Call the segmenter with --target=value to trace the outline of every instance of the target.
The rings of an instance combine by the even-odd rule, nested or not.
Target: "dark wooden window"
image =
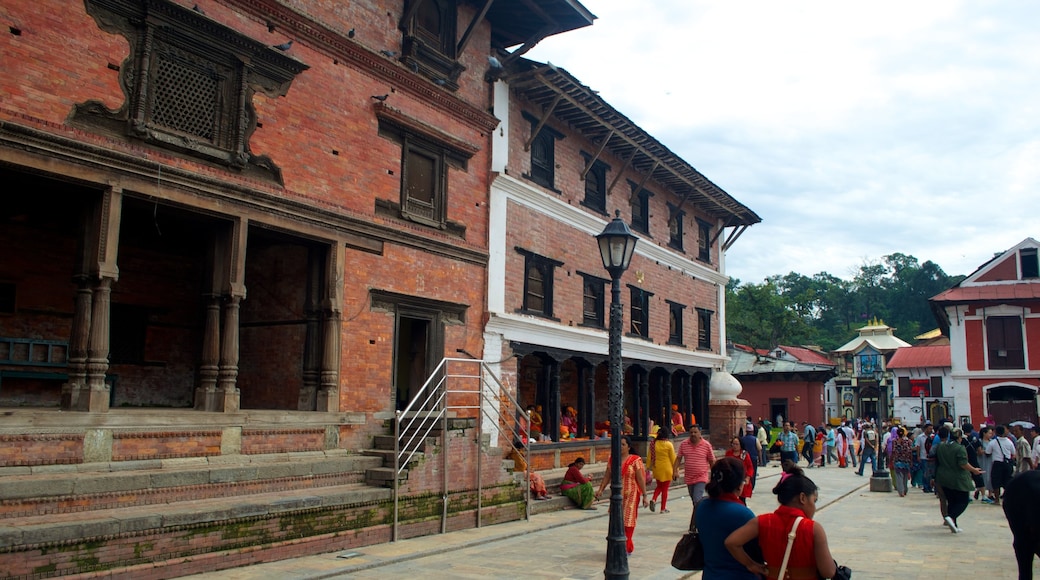
[[[438,227],[444,225],[446,214],[446,195],[447,175],[444,151],[428,145],[410,136],[404,137],[401,184],[402,188],[401,205],[402,215],[409,219]]]
[[[711,333],[712,317],[713,311],[697,308],[698,322],[698,349],[710,350],[712,348]]]
[[[685,216],[685,212],[668,203],[669,213],[668,225],[669,231],[669,246],[680,251],[683,251],[683,221]]]
[[[609,282],[604,279],[587,274],[579,273],[583,278],[583,325],[598,328],[605,328],[605,287]]]
[[[637,194],[634,194],[631,198],[632,224],[631,225],[632,229],[641,233],[649,235],[649,198],[654,195],[650,192],[644,189]],[[636,184],[630,182],[632,189],[635,190]]]
[[[712,228],[710,224],[701,220],[697,220],[698,230],[698,259],[711,264],[711,249],[710,245],[712,233]]]
[[[555,138],[550,134],[543,131],[534,140],[531,145],[531,171],[530,176],[532,180],[539,184],[549,188],[554,188],[554,171],[555,163],[554,154]]]
[[[943,391],[943,385],[941,377],[936,376],[930,378],[930,395],[936,397],[940,397],[944,396]]]
[[[401,61],[409,68],[415,72],[436,80],[440,85],[455,91],[458,87],[457,80],[464,67],[457,62],[457,6],[455,0],[410,0],[406,5],[406,9],[401,26],[403,32]]]
[[[649,322],[650,298],[654,294],[634,286],[629,286],[630,290],[630,333],[635,336],[647,339],[650,337],[649,330]]]
[[[669,306],[669,335],[668,344],[683,345],[683,317],[686,306],[672,301],[667,301]]]
[[[897,383],[898,381],[897,391],[899,397],[911,397],[911,381],[910,377],[899,377]]]
[[[1024,369],[1024,353],[1021,318],[1017,316],[993,316],[986,319],[987,343],[989,359],[988,366],[992,369]]]
[[[448,222],[449,184],[449,170],[468,171],[468,160],[479,148],[408,116],[393,108],[385,107],[380,103],[375,105],[379,126],[379,135],[401,145],[401,174],[399,207],[395,207],[389,200],[381,200],[388,208],[388,213],[398,209],[402,218],[450,231],[460,230],[459,225]]]
[[[607,182],[606,177],[609,168],[604,162],[596,161],[585,175],[585,196],[582,204],[600,213],[606,213]],[[582,154],[587,164],[591,159],[591,156]]]
[[[528,251],[521,248],[516,248],[517,252],[525,257],[523,302],[521,311],[530,314],[535,314],[551,318],[553,314],[553,292],[555,267],[562,266],[563,263]]]
[[[540,120],[524,112],[522,117],[530,123],[531,132],[534,136],[530,144],[531,164],[530,173],[523,176],[538,184],[555,191],[555,142],[563,138],[563,134],[543,124],[535,136],[534,132],[540,124]]]
[[[1037,249],[1033,248],[1029,248],[1020,250],[1021,272],[1022,279],[1036,278],[1040,277],[1040,262],[1038,262],[1038,256]]]

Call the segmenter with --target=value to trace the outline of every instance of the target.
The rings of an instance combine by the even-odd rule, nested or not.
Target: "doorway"
[[[782,427],[784,421],[790,420],[788,412],[788,399],[784,398],[770,398],[769,402],[770,408],[769,419],[775,422],[774,427]]]
[[[429,364],[431,319],[404,315],[399,315],[398,320],[395,347],[395,394],[397,410],[404,410],[417,394],[429,375],[430,371]]]

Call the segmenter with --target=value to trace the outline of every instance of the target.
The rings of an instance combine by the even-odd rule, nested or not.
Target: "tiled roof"
[[[904,368],[951,367],[951,349],[949,345],[942,346],[915,346],[898,349],[886,365],[887,369]]]
[[[882,352],[893,351],[897,349],[910,346],[909,344],[895,336],[890,334],[882,335],[858,336],[834,351],[845,353],[858,351],[867,343],[877,351]]]
[[[1022,281],[1011,283],[964,286],[954,287],[939,294],[930,300],[934,302],[953,303],[982,302],[1016,300],[1029,300],[1040,299],[1040,281]]]
[[[836,375],[836,371],[834,365],[819,365],[773,358],[766,356],[761,356],[745,351],[733,348],[727,352],[731,358],[725,370],[736,376],[741,375],[783,373],[821,373],[816,379],[824,381]]]
[[[807,348],[792,346],[780,345],[779,347],[801,362],[813,364],[819,364],[831,366],[836,366],[835,362],[829,359],[821,353]]]

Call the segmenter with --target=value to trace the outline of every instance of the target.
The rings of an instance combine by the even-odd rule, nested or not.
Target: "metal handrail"
[[[507,442],[511,449],[518,450],[517,441],[521,443],[524,457],[529,457],[530,417],[520,406],[507,384],[503,383],[486,362],[474,359],[444,358],[437,366],[405,408],[395,413],[394,430],[394,464],[392,485],[394,500],[392,541],[398,540],[400,477],[438,423],[442,424],[441,445],[446,448],[449,414],[462,410],[477,410],[477,436],[475,440],[478,446],[483,437],[483,419],[493,420],[500,438],[503,432],[508,435]],[[446,532],[448,501],[448,453],[443,453],[444,461],[442,494],[443,498],[441,532]],[[477,528],[481,527],[482,497],[482,454],[477,452]],[[449,396],[460,394],[479,394],[479,405],[450,404]],[[525,473],[525,520],[530,518],[530,460]],[[448,367],[455,364],[478,365],[475,373],[458,373]],[[476,380],[477,389],[454,388],[455,383],[464,384],[470,380]],[[513,419],[503,413],[503,406],[511,408]],[[527,426],[524,434],[523,425]]]

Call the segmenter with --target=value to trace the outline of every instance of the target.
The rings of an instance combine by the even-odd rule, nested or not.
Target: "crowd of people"
[[[899,497],[904,497],[914,488],[937,497],[943,521],[953,533],[962,532],[957,519],[973,501],[999,506],[1004,488],[1014,475],[1040,467],[1040,440],[1037,425],[1024,421],[1017,421],[1010,425],[982,425],[977,432],[969,421],[958,427],[948,418],[936,428],[930,420],[916,426],[848,420],[834,426],[828,424],[819,427],[803,422],[800,435],[791,421],[785,421],[770,450],[778,453],[781,462],[790,462],[795,465],[804,460],[806,469],[836,465],[840,468],[854,467],[858,476],[863,476],[866,464],[871,463],[871,476],[889,476]],[[761,420],[757,433],[760,442],[764,429]],[[767,460],[762,452],[761,465]]]
[[[716,459],[716,453],[695,423],[676,446],[671,429],[656,429],[643,458],[629,435],[622,436],[622,508],[627,552],[632,553],[637,519],[641,508],[668,513],[668,491],[673,481],[682,476],[692,503],[692,522],[699,532],[705,556],[703,578],[771,578],[812,579],[842,574],[829,549],[823,525],[813,520],[819,488],[806,474],[807,469],[831,467],[856,469],[856,476],[863,476],[868,462],[873,477],[890,477],[899,498],[916,488],[936,496],[943,523],[954,533],[961,533],[959,519],[972,501],[1000,504],[1003,488],[1015,474],[1040,467],[1040,439],[1036,425],[1020,421],[1013,425],[983,425],[977,432],[969,422],[957,427],[945,420],[936,428],[930,421],[914,427],[895,424],[876,425],[870,421],[844,421],[837,425],[816,426],[803,422],[799,432],[791,421],[784,421],[775,437],[770,434],[768,421],[751,422],[750,417],[743,433],[731,439],[723,457]],[[592,509],[611,481],[610,462],[597,491],[581,471],[585,462],[579,458],[569,468],[560,490],[583,509]],[[775,511],[757,516],[746,505],[752,496],[759,468],[778,456],[783,471],[772,491],[779,504]]]

